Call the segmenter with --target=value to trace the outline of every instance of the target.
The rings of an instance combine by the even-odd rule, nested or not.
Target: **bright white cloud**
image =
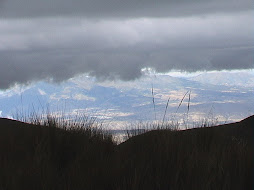
[[[78,100],[82,100],[95,101],[95,98],[87,96],[83,94],[75,94],[73,98],[73,99]]]
[[[39,94],[43,96],[47,94],[46,92],[40,89],[38,89],[38,92],[41,93]]]

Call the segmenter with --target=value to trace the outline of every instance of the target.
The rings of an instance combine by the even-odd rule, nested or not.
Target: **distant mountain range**
[[[232,86],[250,87],[254,87],[254,74],[249,72],[237,72],[233,73],[227,72],[218,72],[214,73],[211,73],[201,74],[197,76],[188,79],[195,81],[205,84],[221,85]]]
[[[136,81],[126,82],[117,81],[105,82],[98,82],[94,78],[83,75],[69,80],[60,84],[55,84],[44,82],[35,83],[25,87],[16,86],[11,89],[0,92],[0,113],[2,117],[16,118],[23,116],[27,116],[31,113],[40,113],[49,111],[59,114],[63,113],[67,115],[85,114],[89,116],[94,117],[104,122],[109,122],[111,127],[117,128],[121,128],[123,124],[141,121],[148,121],[157,120],[162,121],[164,114],[167,121],[173,119],[182,122],[187,122],[191,125],[196,122],[200,122],[204,119],[214,122],[218,121],[223,122],[231,122],[239,120],[248,116],[254,113],[254,88],[254,78],[253,74],[243,72],[235,73],[216,72],[214,73],[207,73],[192,77],[187,78],[181,77],[173,77],[169,75],[158,75],[156,76],[148,75]],[[185,94],[186,96],[178,110],[178,107]],[[169,103],[165,114],[165,108],[169,98]],[[152,88],[154,93],[154,103],[153,105]],[[189,100],[189,93],[190,97],[189,110],[187,109]]]

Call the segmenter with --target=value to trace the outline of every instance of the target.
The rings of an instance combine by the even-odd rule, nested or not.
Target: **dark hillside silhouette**
[[[189,189],[248,190],[253,189],[253,169],[254,147],[253,141],[254,133],[254,115],[239,122],[212,127],[195,128],[183,131],[165,130],[154,130],[135,136],[117,146],[109,134],[92,128],[84,129],[77,127],[72,127],[71,129],[55,127],[54,122],[46,126],[33,125],[7,119],[0,118],[0,190],[47,189],[73,189],[77,190],[86,189],[124,190],[135,189],[144,190]]]

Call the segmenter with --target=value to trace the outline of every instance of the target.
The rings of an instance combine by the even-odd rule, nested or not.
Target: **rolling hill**
[[[22,122],[1,118],[0,123],[0,188],[5,189],[39,189],[92,189],[103,189],[107,190],[126,189],[142,189],[146,190],[163,189],[225,189],[235,190],[244,189],[249,190],[253,189],[254,165],[253,161],[254,151],[254,115],[239,122],[211,127],[196,128],[182,131],[162,130],[154,130],[133,137],[118,145],[113,142],[110,136],[102,131],[93,131],[89,128],[85,130],[75,127],[70,129],[55,127],[54,122],[46,126],[31,125]]]

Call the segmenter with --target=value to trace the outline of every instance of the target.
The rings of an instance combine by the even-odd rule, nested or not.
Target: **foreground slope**
[[[254,168],[253,170],[254,147],[253,143],[254,135],[254,115],[240,122],[213,127],[191,129],[182,131],[157,130],[148,132],[144,134],[136,136],[119,145],[118,149],[120,157],[122,169],[119,175],[122,181],[129,181],[129,183],[120,189],[214,189],[252,189],[253,185],[252,183]]]
[[[45,189],[49,190],[68,189],[92,189],[93,184],[104,184],[104,182],[99,182],[105,178],[97,176],[103,175],[102,169],[107,159],[113,152],[115,145],[109,135],[104,134],[89,127],[85,129],[74,127],[69,129],[65,128],[57,128],[54,120],[49,120],[47,126],[33,125],[2,118],[0,122],[0,190],[23,190],[32,189],[36,190]],[[102,187],[97,185],[98,189]]]
[[[69,130],[62,128],[33,125],[7,119],[0,118],[0,190],[11,189],[25,189],[73,189],[77,190],[86,189],[124,190],[135,189],[143,190],[186,189],[201,189],[205,190],[216,189],[227,190],[253,189],[253,161],[254,115],[240,122],[213,127],[191,129],[183,131],[155,130],[133,137],[120,145],[116,145],[109,136],[100,132],[94,133],[90,130],[74,129]]]

